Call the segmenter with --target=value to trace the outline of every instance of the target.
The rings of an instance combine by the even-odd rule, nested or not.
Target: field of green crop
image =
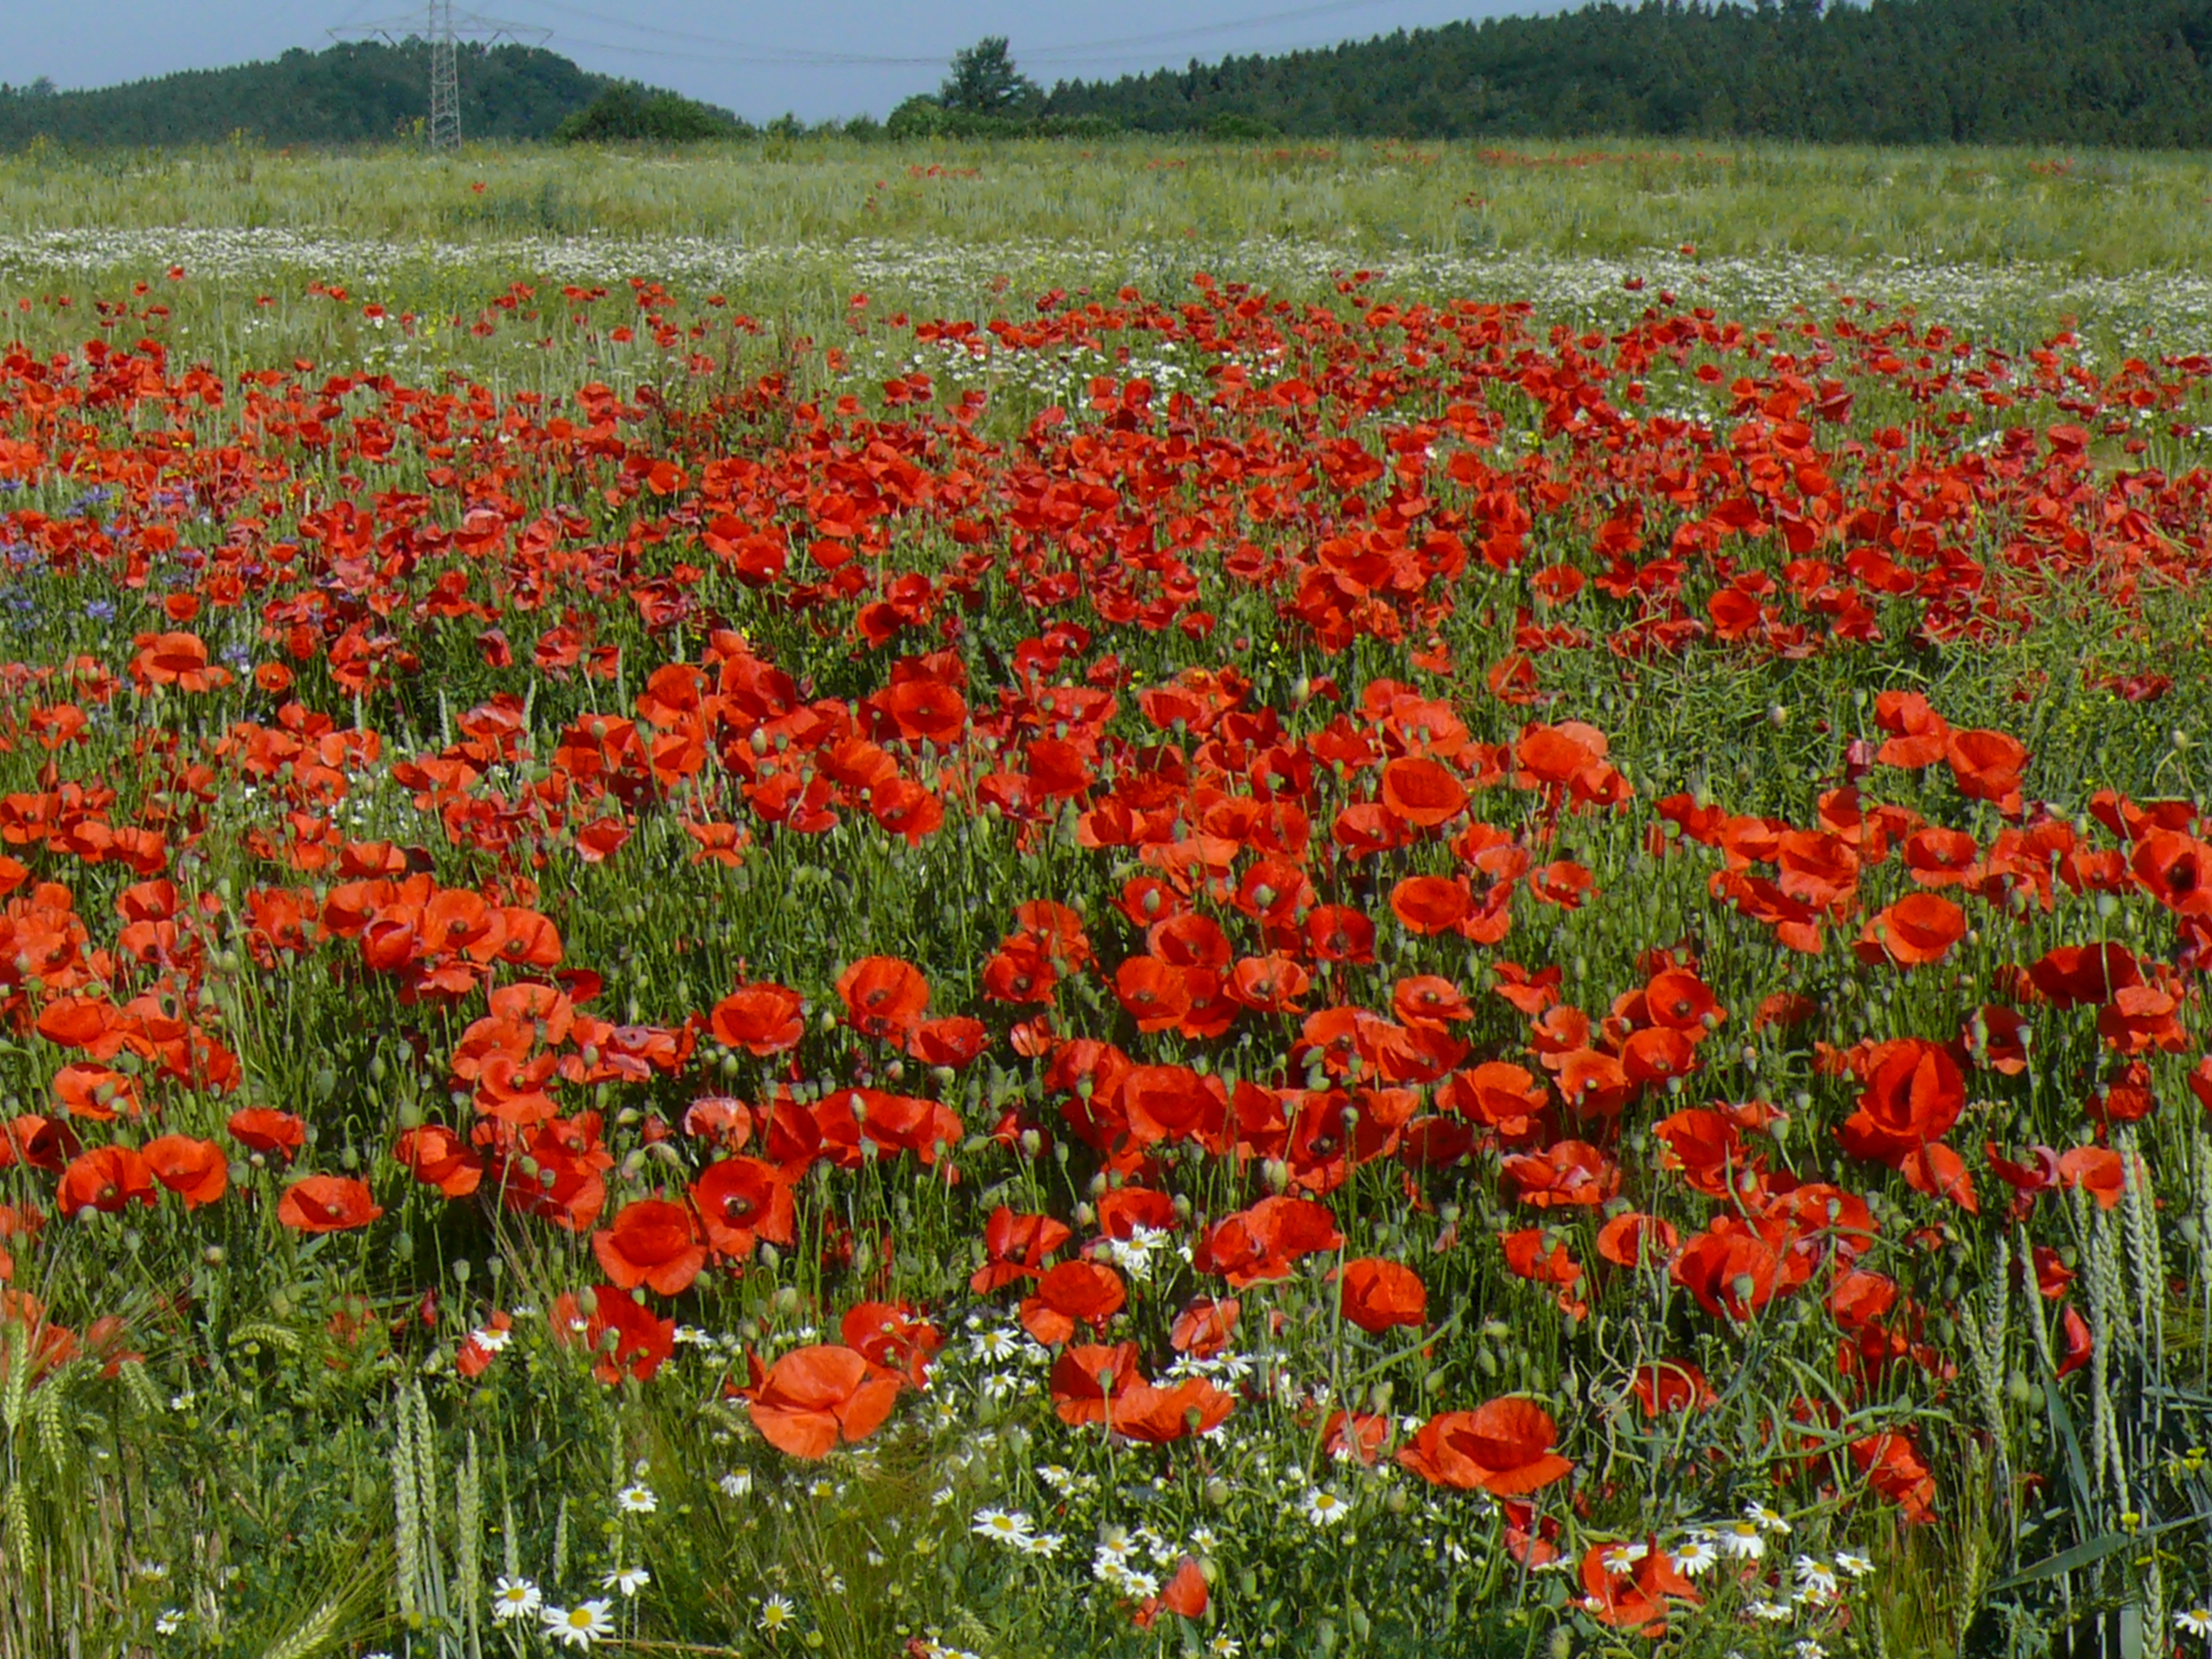
[[[1579,147],[862,145],[824,139],[678,153],[20,155],[0,164],[0,1657],[337,1655],[1489,1656],[2198,1656],[2212,1630],[2212,164],[2195,156]]]

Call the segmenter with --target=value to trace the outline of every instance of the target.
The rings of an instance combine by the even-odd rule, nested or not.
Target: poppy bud
[[[202,1253],[202,1259],[204,1264],[212,1267],[221,1267],[227,1261],[227,1252],[222,1245],[213,1244],[206,1247]]]
[[[777,1314],[783,1316],[788,1316],[797,1311],[800,1302],[799,1293],[795,1286],[786,1285],[778,1290],[773,1300],[773,1305]]]
[[[1290,1171],[1286,1164],[1281,1159],[1270,1158],[1263,1164],[1263,1175],[1266,1183],[1272,1193],[1279,1195],[1285,1192],[1290,1183]]]
[[[580,1316],[587,1320],[594,1316],[598,1310],[598,1297],[595,1290],[587,1287],[576,1294],[577,1310]]]
[[[1218,1508],[1224,1506],[1230,1499],[1231,1490],[1226,1481],[1217,1476],[1208,1480],[1202,1489],[1203,1499],[1209,1507]]]
[[[780,1249],[775,1244],[764,1242],[758,1246],[758,1255],[763,1267],[772,1273],[780,1267],[781,1257]]]
[[[1024,1158],[1033,1159],[1041,1154],[1043,1144],[1042,1138],[1039,1131],[1033,1127],[1023,1130],[1018,1137],[1018,1145]]]
[[[465,1257],[455,1261],[452,1265],[452,1271],[457,1283],[465,1285],[472,1272],[471,1263]]]

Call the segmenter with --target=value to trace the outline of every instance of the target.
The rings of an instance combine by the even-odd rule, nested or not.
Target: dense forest
[[[997,38],[960,56],[972,80],[991,69],[1006,83],[994,102],[953,76],[939,96],[910,99],[887,125],[891,137],[1188,131],[1241,139],[1267,136],[1769,137],[1821,143],[2033,143],[2212,149],[2212,0],[1647,0],[1606,3],[1547,16],[1462,22],[1276,57],[1245,56],[1104,82],[1062,82],[1044,94],[1020,75]],[[276,60],[81,92],[0,86],[0,150],[43,137],[74,146],[217,143],[239,133],[272,145],[376,143],[417,133],[427,99],[428,46],[414,40],[289,51]],[[464,134],[472,139],[676,139],[750,130],[726,113],[587,72],[558,53],[515,46],[465,46],[460,68]],[[842,129],[854,137],[886,131],[865,118]],[[773,131],[803,131],[787,116]]]
[[[351,43],[313,52],[295,48],[276,59],[217,70],[189,71],[96,90],[58,92],[46,85],[0,88],[0,149],[19,149],[38,137],[74,146],[136,146],[221,142],[238,132],[271,145],[351,143],[388,140],[412,134],[426,113],[429,47],[418,40],[398,44]],[[622,85],[611,78],[586,72],[558,53],[525,46],[463,44],[459,53],[463,134],[471,139],[536,140],[552,137],[563,122]]]
[[[2063,143],[2145,147],[2212,147],[2212,0],[1874,0],[1868,5],[1790,0],[1737,3],[1646,0],[1642,4],[1598,4],[1552,16],[1453,24],[1279,57],[1247,57],[1102,82],[1061,82],[1044,103],[1055,116],[1104,118],[1140,131],[1401,137],[1640,135],[1687,139],[1747,137],[1845,143]]]

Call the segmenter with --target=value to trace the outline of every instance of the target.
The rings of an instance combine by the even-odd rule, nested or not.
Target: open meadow
[[[2212,161],[2188,155],[1589,147],[769,141],[685,151],[0,157],[0,1656],[727,1655],[870,1659],[1647,1655],[1739,1659],[2205,1656],[2212,1607]]]

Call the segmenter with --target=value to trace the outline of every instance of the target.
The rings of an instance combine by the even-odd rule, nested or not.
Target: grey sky
[[[908,94],[934,89],[953,51],[989,33],[1010,37],[1017,60],[1035,79],[1092,78],[1241,52],[1317,46],[1455,19],[1559,10],[1559,0],[1118,0],[1111,5],[1060,0],[478,0],[477,13],[552,32],[547,44],[589,68],[675,88],[761,120],[789,108],[807,119],[887,111]],[[275,56],[289,46],[322,47],[332,27],[417,14],[413,0],[0,0],[7,46],[0,76],[20,85],[44,75],[63,88],[84,87]]]

